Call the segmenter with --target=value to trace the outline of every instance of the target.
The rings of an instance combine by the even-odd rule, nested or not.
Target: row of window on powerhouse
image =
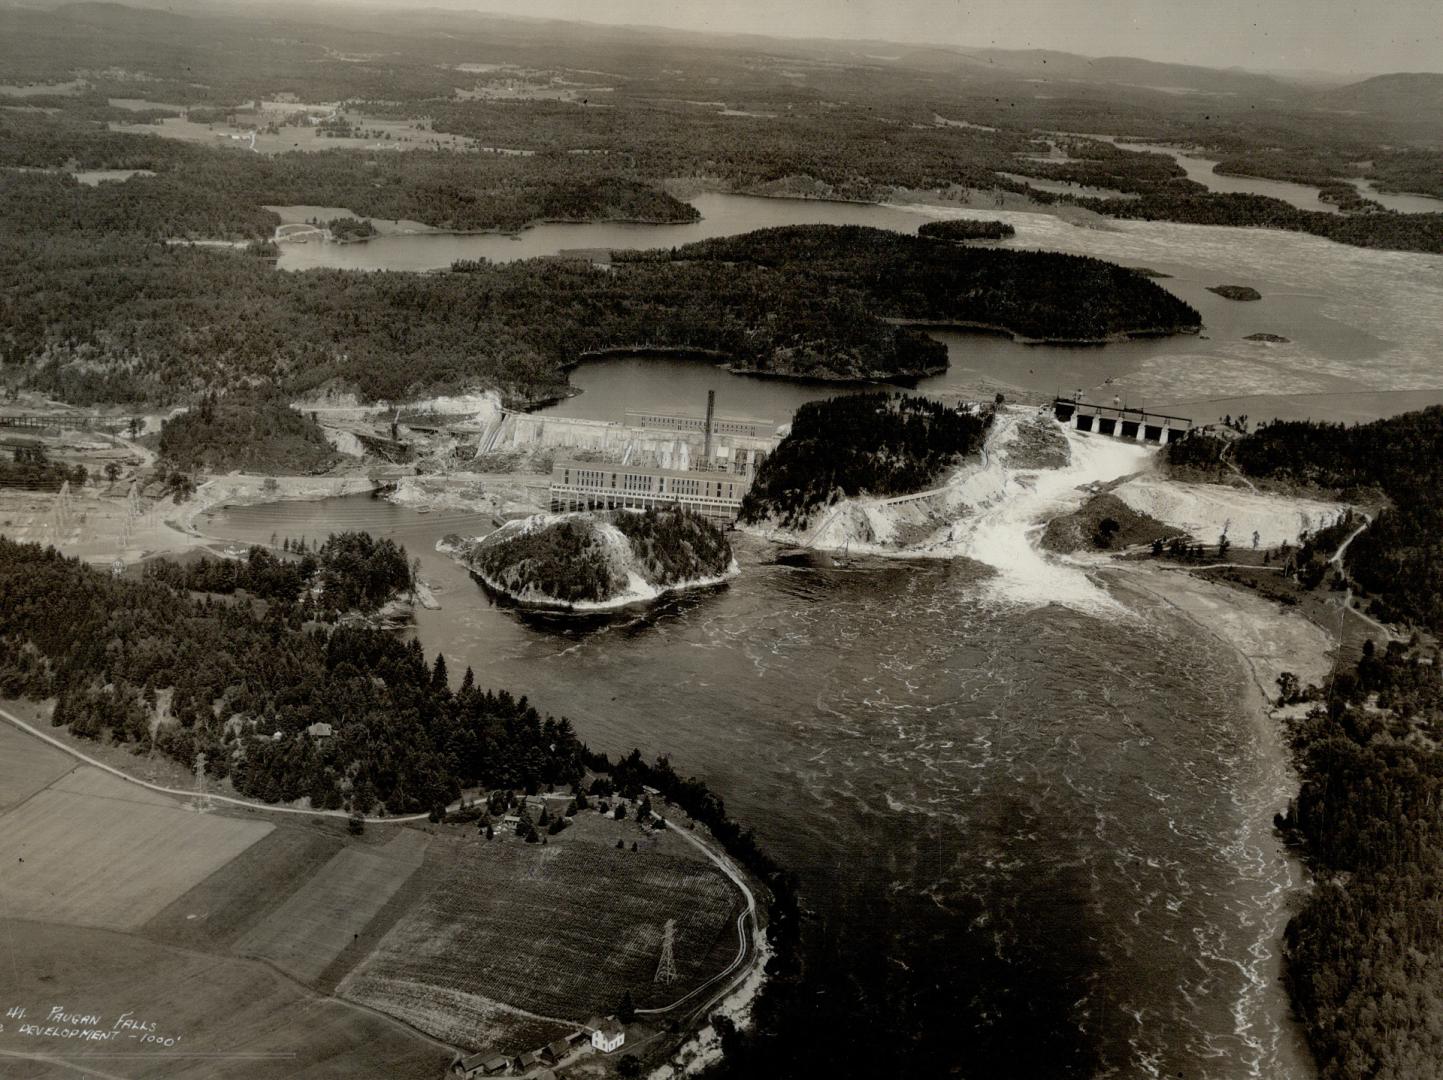
[[[687,477],[602,470],[564,468],[562,472],[561,486],[594,491],[617,491],[627,494],[649,494],[738,499],[747,486],[725,476],[715,479],[710,476]]]

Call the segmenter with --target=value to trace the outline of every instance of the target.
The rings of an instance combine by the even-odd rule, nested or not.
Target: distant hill
[[[1371,113],[1406,122],[1426,122],[1437,123],[1443,111],[1443,73],[1396,73],[1378,76],[1318,94],[1314,100],[1318,107],[1342,111]]]

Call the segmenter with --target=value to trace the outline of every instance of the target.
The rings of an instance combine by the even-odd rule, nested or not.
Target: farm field
[[[10,809],[49,785],[74,768],[76,763],[73,758],[5,724],[0,724],[0,812]]]
[[[0,816],[0,864],[6,867],[0,890],[4,913],[17,917],[121,929],[137,927],[270,831],[271,825],[182,809],[178,802],[156,794],[161,803],[149,802],[150,793],[84,766]]]
[[[497,1001],[535,1015],[577,1021],[614,1011],[624,991],[630,990],[639,1007],[655,1006],[675,999],[721,968],[734,945],[733,922],[741,901],[731,883],[710,863],[663,833],[652,847],[635,852],[614,847],[619,824],[595,814],[581,814],[574,826],[542,846],[499,835],[494,842],[457,842],[450,856],[456,865],[447,880],[390,931],[377,949],[340,985],[344,994],[427,1027],[432,1022],[417,1012],[439,994],[484,1025]],[[676,919],[674,955],[679,978],[672,986],[659,988],[653,981],[666,920]],[[642,837],[641,831],[627,822],[628,836]]]
[[[123,1038],[102,1044],[26,1036],[9,1019],[0,1033],[0,1076],[31,1080],[90,1075],[128,1080],[316,1080],[345,1077],[355,1080],[435,1080],[444,1075],[452,1053],[394,1022],[337,1000],[317,998],[262,963],[181,950],[113,931],[0,919],[0,935],[8,944],[3,985],[7,1002],[43,1019],[52,1005],[62,1002],[66,1013],[99,1016],[97,1027],[109,1029],[124,1012],[156,1026],[155,1035],[178,1039],[173,1046],[156,1048]],[[62,1068],[16,1058],[15,1054],[42,1055],[73,1063]]]
[[[233,945],[236,952],[264,957],[303,982],[316,984],[323,973],[420,866],[429,839],[424,833],[402,828],[384,845],[343,847],[283,903]]]
[[[167,943],[195,948],[225,949],[287,900],[311,876],[342,848],[341,836],[285,822],[167,906],[142,928],[145,935]]]
[[[352,116],[353,124],[367,132],[378,132],[376,137],[330,137],[322,134],[318,128],[307,125],[280,125],[275,133],[257,129],[254,150],[261,153],[279,153],[289,151],[361,150],[472,149],[475,141],[462,136],[431,132],[410,121]],[[252,129],[220,123],[212,125],[195,122],[185,118],[165,118],[154,124],[110,123],[111,131],[155,135],[211,146],[228,146],[249,150]],[[257,122],[264,125],[269,120],[262,117]]]

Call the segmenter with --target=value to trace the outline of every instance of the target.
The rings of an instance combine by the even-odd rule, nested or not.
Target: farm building
[[[542,1059],[552,1065],[558,1064],[570,1050],[570,1042],[563,1038],[554,1041],[546,1046],[541,1052]]]
[[[519,1055],[516,1059],[516,1066],[519,1071],[524,1072],[534,1068],[540,1064],[540,1058],[536,1052],[528,1051]]]
[[[606,1019],[593,1029],[591,1039],[593,1046],[606,1053],[611,1053],[620,1048],[625,1042],[625,1033],[623,1027],[614,1020]]]
[[[508,1059],[501,1055],[486,1055],[480,1053],[458,1058],[452,1067],[452,1072],[457,1076],[467,1080],[482,1076],[494,1076],[504,1073],[509,1065]]]

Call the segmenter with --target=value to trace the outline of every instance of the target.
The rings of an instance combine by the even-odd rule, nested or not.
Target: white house
[[[591,1040],[593,1047],[606,1053],[610,1053],[620,1048],[625,1042],[625,1032],[623,1027],[614,1020],[608,1019],[593,1024]]]

